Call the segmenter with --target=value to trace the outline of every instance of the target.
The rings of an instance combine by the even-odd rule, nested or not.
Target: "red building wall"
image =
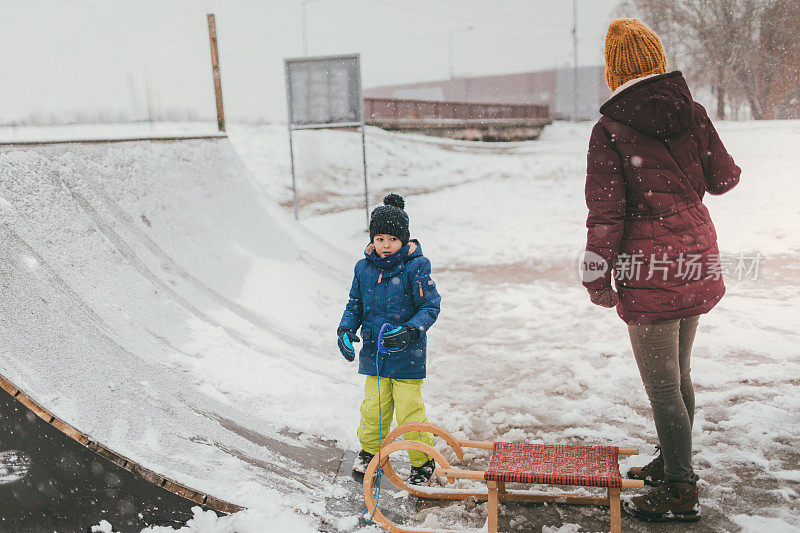
[[[394,98],[424,100],[436,100],[450,102],[548,105],[556,118],[564,118],[565,111],[561,109],[565,100],[571,101],[572,87],[565,88],[564,80],[572,81],[571,70],[562,69],[488,76],[455,78],[451,80],[444,80],[396,85],[366,89],[362,92],[366,98]],[[580,70],[590,75],[581,77],[590,81],[581,83],[580,90],[581,97],[587,105],[580,114],[582,119],[593,118],[602,103],[609,97],[610,93],[602,74],[602,67],[581,67]],[[557,89],[569,94],[558,95],[557,104]],[[559,73],[562,79],[559,84]],[[572,109],[571,105],[566,107]]]
[[[364,97],[387,98],[407,97],[415,91],[421,95],[419,99],[431,100],[430,96],[426,98],[424,89],[440,90],[441,101],[458,102],[524,104],[546,104],[551,102],[555,89],[555,71],[545,71],[480,77],[469,77],[446,80],[387,86],[364,90]],[[428,95],[435,95],[432,90]]]

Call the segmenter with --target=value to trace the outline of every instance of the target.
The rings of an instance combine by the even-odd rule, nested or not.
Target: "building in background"
[[[476,141],[520,141],[537,139],[545,126],[552,123],[549,105],[449,102],[438,100],[426,100],[403,98],[375,98],[365,97],[364,102],[364,115],[366,124],[387,130]]]
[[[604,67],[600,66],[579,67],[577,74],[578,95],[574,114],[573,82],[574,73],[572,68],[563,68],[523,73],[474,77],[462,77],[446,80],[378,87],[363,90],[366,98],[383,98],[472,103],[499,104],[525,104],[548,105],[555,119],[593,120],[599,116],[599,107],[611,96],[605,80]]]

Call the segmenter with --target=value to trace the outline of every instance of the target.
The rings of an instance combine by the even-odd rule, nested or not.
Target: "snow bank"
[[[633,359],[624,325],[613,312],[592,306],[577,279],[577,258],[584,245],[586,208],[582,197],[590,123],[547,126],[540,141],[503,145],[473,144],[367,131],[372,207],[391,189],[405,194],[413,236],[420,238],[443,297],[442,315],[429,334],[429,375],[424,388],[429,418],[462,437],[501,440],[635,445],[643,455],[623,460],[622,468],[647,463],[656,440],[648,403]],[[731,530],[737,528],[726,516],[743,501],[751,502],[753,513],[791,524],[800,520],[794,478],[799,457],[792,444],[800,439],[800,399],[795,378],[800,370],[800,336],[796,327],[800,305],[800,233],[792,230],[800,218],[800,190],[794,184],[800,172],[800,121],[718,123],[721,137],[743,171],[741,184],[728,195],[706,198],[717,228],[722,253],[730,258],[762,256],[758,276],[727,276],[728,293],[715,310],[701,319],[692,361],[697,400],[695,424],[695,465],[700,476],[705,516],[699,530]],[[365,242],[362,208],[356,207],[361,197],[360,160],[354,155],[361,139],[346,131],[309,134],[299,150],[299,194],[312,189],[323,192],[303,198],[301,225],[358,258]],[[279,197],[287,198],[285,131],[243,128],[233,133],[249,140],[236,146],[256,178]],[[439,510],[436,516],[475,523],[455,508]],[[565,515],[570,522],[604,524],[602,516],[592,513],[581,518]],[[408,518],[413,524],[433,519],[427,511]],[[533,527],[536,517],[519,520],[520,527]],[[269,164],[262,154],[269,145],[274,147]]]

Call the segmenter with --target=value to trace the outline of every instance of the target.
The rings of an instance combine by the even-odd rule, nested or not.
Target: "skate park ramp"
[[[310,435],[342,435],[342,418],[320,416],[321,407],[354,400],[359,388],[353,372],[344,377],[329,347],[332,310],[339,311],[338,288],[349,282],[349,264],[342,254],[297,225],[254,182],[226,137],[204,139],[12,144],[0,145],[0,371],[7,391],[35,408],[26,414],[4,394],[4,420],[13,426],[11,412],[32,422],[32,413],[81,437],[127,470],[149,473],[159,484],[208,507],[228,511],[273,502],[296,508],[321,493],[339,469],[342,453],[333,445]],[[34,438],[37,433],[22,431],[0,441],[0,453],[24,447],[17,439]],[[68,450],[68,445],[55,440],[50,444]],[[128,512],[141,513],[135,500]]]
[[[205,495],[191,500],[176,494],[177,485],[120,458],[86,438],[73,439],[63,433],[63,422],[56,422],[34,406],[36,414],[25,405],[29,400],[4,381],[4,390],[0,392],[0,501],[0,530],[5,532],[48,531],[87,531],[102,520],[115,524],[117,531],[138,531],[151,525],[180,527],[193,516],[192,507],[200,503],[202,510],[209,510],[208,504],[233,511],[236,507]],[[135,467],[139,476],[131,472]]]

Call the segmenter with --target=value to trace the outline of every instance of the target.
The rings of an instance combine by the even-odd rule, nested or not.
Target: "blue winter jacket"
[[[377,338],[382,324],[389,322],[394,326],[407,325],[416,328],[420,333],[419,338],[400,351],[389,354],[382,354],[383,360],[380,376],[397,379],[417,379],[426,377],[426,333],[436,320],[440,310],[441,298],[431,277],[431,263],[423,254],[418,240],[411,239],[408,244],[392,255],[382,258],[376,253],[371,243],[364,252],[365,257],[357,262],[347,304],[340,323],[338,330],[347,329],[354,332],[360,327],[363,344],[359,356],[359,374],[377,376],[376,365]]]

